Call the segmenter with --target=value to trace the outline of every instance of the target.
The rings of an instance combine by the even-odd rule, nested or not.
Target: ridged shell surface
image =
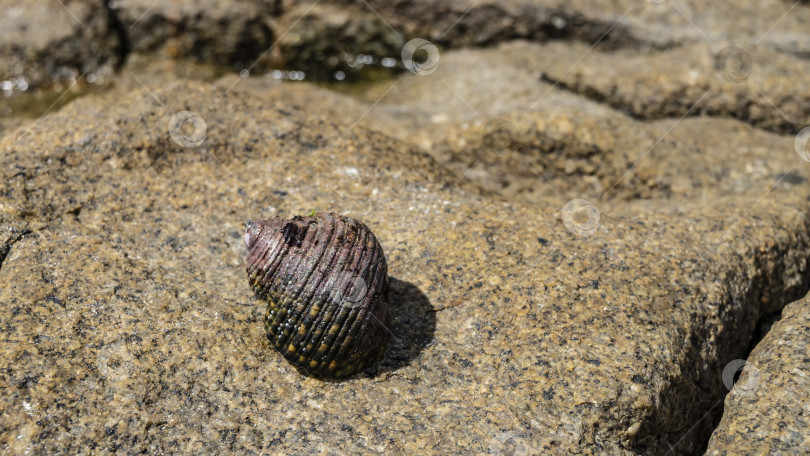
[[[250,284],[259,297],[267,301],[267,309],[264,321],[268,340],[284,357],[304,372],[330,377],[348,376],[369,367],[382,357],[389,343],[388,320],[388,280],[386,260],[379,242],[365,224],[352,218],[332,213],[319,213],[309,217],[275,218],[247,223],[245,233],[247,249],[247,273]]]

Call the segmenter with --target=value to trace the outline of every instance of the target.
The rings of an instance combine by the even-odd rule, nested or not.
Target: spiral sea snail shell
[[[354,374],[370,366],[382,357],[389,343],[388,320],[388,280],[386,260],[380,244],[366,225],[352,218],[332,213],[319,213],[306,217],[298,216],[288,219],[278,217],[260,221],[246,222],[245,241],[247,248],[247,272],[249,283],[259,297],[268,302],[264,322],[267,336],[274,348],[303,372],[326,377],[342,377]]]

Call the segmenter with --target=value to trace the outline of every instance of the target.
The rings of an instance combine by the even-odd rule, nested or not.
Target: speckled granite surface
[[[810,390],[810,357],[808,347],[810,340],[810,300],[806,298],[788,305],[783,309],[781,318],[747,358],[743,372],[734,388],[726,397],[723,418],[719,426],[714,432],[710,441],[707,455],[758,454],[802,455],[810,449],[810,402],[807,395]]]
[[[589,67],[586,60],[597,52],[593,51],[568,73],[585,73],[583,85],[610,86],[619,73],[625,85],[657,93],[658,99],[639,98],[639,106],[666,108],[671,100],[695,117],[675,112],[668,118],[649,123],[618,114],[604,102],[583,98],[542,79],[541,69],[561,66],[562,55],[579,56],[588,50],[579,44],[560,44],[545,46],[520,42],[489,49],[445,53],[433,77],[410,78],[386,87],[390,89],[377,106],[381,113],[365,123],[423,147],[447,167],[491,190],[530,203],[556,198],[562,204],[575,197],[593,200],[643,203],[662,198],[667,202],[654,210],[668,210],[726,195],[753,192],[758,196],[771,183],[787,188],[807,178],[807,170],[791,145],[792,136],[773,134],[751,127],[755,119],[746,124],[723,117],[698,116],[704,111],[674,85],[648,79],[652,73],[661,78],[676,77],[670,62],[684,60],[674,53],[646,55],[644,65],[634,60],[617,59]],[[810,96],[810,89],[799,75],[806,73],[800,63],[781,80],[783,89],[792,86],[796,95]],[[700,91],[709,98],[735,98],[738,84],[719,81]],[[712,67],[693,69],[705,80],[717,80]],[[691,50],[694,58],[709,53],[702,47]],[[736,150],[735,159],[729,160],[722,150]],[[758,86],[771,87],[767,82]]]
[[[596,228],[577,218],[569,232],[555,202],[528,206],[483,196],[417,149],[384,135],[318,117],[238,88],[228,91],[201,84],[174,83],[164,89],[77,100],[61,111],[3,138],[2,224],[11,245],[0,272],[4,284],[0,299],[7,315],[1,359],[3,446],[11,451],[72,452],[88,448],[129,452],[262,452],[268,454],[468,454],[527,448],[530,454],[549,452],[645,454],[694,451],[693,434],[685,434],[680,423],[696,422],[695,435],[710,431],[709,421],[696,421],[719,396],[722,369],[730,353],[747,344],[758,315],[807,286],[805,264],[809,249],[806,188],[772,189],[763,205],[730,194],[686,215],[602,213]],[[398,337],[385,361],[365,376],[337,384],[302,377],[267,345],[261,323],[264,307],[252,296],[244,276],[242,224],[251,217],[303,213],[313,209],[338,211],[360,218],[374,230],[387,253],[394,288],[392,332]],[[206,122],[206,138],[199,148],[182,148],[173,141],[167,127],[174,112],[193,108]]]
[[[741,2],[734,7],[706,2],[410,1],[238,2],[229,8],[203,2],[79,1],[8,5],[5,18],[23,15],[29,28],[0,29],[0,55],[12,56],[13,69],[0,65],[0,88],[10,104],[1,106],[0,135],[0,325],[0,453],[335,454],[701,454],[719,420],[730,371],[745,356],[754,336],[783,306],[804,296],[810,287],[810,150],[795,133],[807,123],[807,4],[788,2]],[[250,291],[244,271],[243,223],[250,218],[303,214],[313,210],[332,210],[361,219],[373,229],[387,253],[392,291],[392,344],[382,363],[350,380],[332,383],[302,376],[269,346],[262,325],[264,306]],[[785,309],[784,318],[749,358],[769,366],[753,395],[730,394],[711,449],[732,454],[763,448],[789,452],[808,434],[805,415],[800,334],[807,307],[804,300]],[[338,68],[365,74],[355,58],[365,52],[380,57],[416,35],[436,41],[441,58],[437,70],[422,77],[400,69],[359,88],[281,82],[263,72],[271,65],[321,70],[328,77]],[[104,77],[94,95],[33,90],[18,96],[20,82],[3,80],[32,72],[31,88],[79,68]],[[43,118],[16,116],[27,95],[53,112]],[[750,61],[720,58],[727,44],[739,46]],[[194,121],[177,130],[171,120],[181,111],[195,111]],[[53,12],[55,23],[35,19]],[[106,66],[127,61],[116,73]]]
[[[580,44],[575,53],[567,43],[551,43],[544,45],[525,43],[509,43],[500,47],[502,53],[533,57],[522,63],[548,81],[642,119],[675,118],[706,115],[736,118],[769,131],[796,133],[810,122],[810,84],[804,79],[792,78],[792,74],[806,74],[810,69],[810,62],[787,53],[775,52],[772,47],[756,43],[723,41],[709,43],[703,41],[661,51],[649,52],[629,49],[612,52],[590,51],[586,43]]]
[[[617,205],[616,209],[682,213],[709,200],[747,193],[755,202],[771,184],[785,190],[800,188],[810,175],[795,149],[791,136],[766,131],[747,123],[723,117],[698,116],[703,108],[693,107],[694,116],[675,116],[650,122],[619,114],[612,106],[582,97],[542,80],[539,69],[564,55],[579,55],[586,50],[579,44],[540,45],[523,42],[515,42],[490,49],[471,49],[443,53],[440,67],[429,77],[403,78],[378,83],[365,100],[303,86],[280,85],[261,79],[238,82],[238,76],[224,77],[219,84],[226,88],[239,82],[266,96],[272,96],[292,108],[306,106],[307,110],[329,117],[345,115],[366,127],[380,131],[425,150],[444,166],[479,185],[510,200],[539,204],[552,201],[562,206],[572,198],[582,198],[599,203],[600,207]],[[676,88],[649,81],[649,73],[671,77],[674,54],[647,55],[644,74],[633,69],[643,66],[632,60],[616,60],[610,65],[611,71],[597,72],[606,62],[589,72],[588,84],[607,85],[615,73],[621,72],[628,87],[673,89],[664,99],[676,99]],[[737,85],[721,81],[705,91],[721,98],[732,97]],[[798,67],[781,83],[801,89],[803,70]],[[716,79],[713,68],[702,68],[697,72],[707,81]],[[677,105],[690,109],[692,101],[680,100]],[[720,151],[735,150],[733,161]],[[644,99],[641,105],[651,107],[656,102]],[[584,61],[571,71],[580,71]],[[373,115],[364,115],[373,105]],[[658,106],[669,106],[663,99]]]

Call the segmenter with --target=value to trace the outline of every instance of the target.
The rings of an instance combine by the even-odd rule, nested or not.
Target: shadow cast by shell
[[[433,339],[436,325],[435,311],[428,299],[414,284],[389,276],[390,289],[389,294],[389,304],[390,318],[388,328],[392,334],[389,346],[382,360],[360,374],[373,378],[383,373],[395,371],[410,364],[419,357],[421,353]]]

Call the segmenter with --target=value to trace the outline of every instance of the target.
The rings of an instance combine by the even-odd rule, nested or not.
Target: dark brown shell
[[[268,303],[265,322],[267,336],[273,346],[289,361],[305,372],[331,377],[348,376],[369,367],[382,357],[389,343],[388,320],[388,278],[386,261],[381,247],[373,233],[362,222],[333,213],[319,213],[311,217],[278,218],[247,222],[245,234],[248,279],[255,292]]]

